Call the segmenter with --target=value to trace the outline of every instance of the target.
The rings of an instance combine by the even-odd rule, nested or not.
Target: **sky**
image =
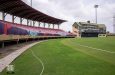
[[[67,22],[63,23],[62,23],[60,28],[66,31],[72,31],[72,24],[75,22],[87,22],[89,19],[91,22],[95,22],[95,10],[94,6],[95,4],[99,5],[98,10],[97,8],[98,17],[97,15],[98,19],[98,23],[101,24],[105,24],[107,27],[107,31],[113,32],[113,17],[115,14],[115,0],[33,0],[33,8],[34,8],[46,14],[60,19],[67,20]],[[30,5],[30,0],[22,0],[29,5]]]

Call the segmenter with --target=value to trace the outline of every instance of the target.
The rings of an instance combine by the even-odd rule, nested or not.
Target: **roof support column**
[[[12,23],[14,23],[14,15],[12,15]]]
[[[24,19],[22,18],[20,18],[20,23],[21,25]]]
[[[35,23],[37,22],[33,21],[33,26],[35,26]]]
[[[27,18],[27,26],[29,26],[29,20]]]
[[[5,18],[7,14],[4,12],[2,12],[2,20],[5,21]]]
[[[13,24],[16,18],[16,16],[12,15],[12,22]]]
[[[50,28],[50,24],[48,24],[48,28]]]
[[[40,27],[40,24],[42,23],[38,22],[38,27]]]
[[[20,24],[22,24],[22,18],[20,18]]]
[[[53,25],[53,30],[54,28],[54,23]]]
[[[58,28],[59,30],[60,26],[58,23]]]
[[[38,24],[39,22],[39,28],[41,24],[39,21]]]
[[[45,22],[44,24],[44,29],[45,27]]]

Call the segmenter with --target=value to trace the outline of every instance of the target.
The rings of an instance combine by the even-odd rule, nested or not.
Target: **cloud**
[[[85,21],[90,20],[91,22],[95,22],[95,12],[94,5],[97,4],[99,5],[98,12],[98,23],[102,23],[106,25],[107,26],[107,30],[111,32],[113,32],[113,16],[115,13],[114,8],[115,10],[115,0],[33,0],[33,8],[34,8],[44,13],[54,17],[66,20],[68,20],[68,22],[66,22],[61,25],[61,29],[63,29],[67,31],[71,31],[72,29],[72,25],[75,21],[77,22],[81,21]],[[22,0],[29,5],[30,5],[30,0]]]
[[[90,20],[91,22],[95,22],[95,12],[94,5],[97,4],[99,5],[98,12],[98,23],[102,23],[106,24],[107,28],[107,30],[111,31],[112,33],[112,28],[113,22],[112,18],[114,13],[115,13],[114,11],[115,7],[115,1],[113,0],[105,0],[107,1],[103,0],[33,0],[33,7],[38,10],[42,11],[42,12],[54,17],[62,19],[68,20],[68,22],[62,24],[61,28],[67,31],[71,31],[72,29],[72,24],[76,21],[85,21]]]

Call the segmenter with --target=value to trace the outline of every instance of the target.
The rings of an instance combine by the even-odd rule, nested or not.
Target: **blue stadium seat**
[[[8,31],[8,35],[14,34],[12,35],[28,35],[28,34],[27,30],[25,30],[20,28],[14,27],[12,27],[7,30]]]
[[[4,23],[1,23],[0,21],[0,34],[4,34],[4,24],[2,24],[5,23],[6,24],[6,28],[7,27],[5,30],[6,33],[8,34],[6,35],[25,35],[38,36],[66,36],[67,34],[68,33],[64,31],[59,29],[43,28],[41,27],[34,27],[21,25],[15,24],[13,25],[12,23],[2,22]],[[7,32],[6,31],[6,30],[7,29]]]
[[[0,23],[0,35],[3,34],[4,34],[4,24]]]

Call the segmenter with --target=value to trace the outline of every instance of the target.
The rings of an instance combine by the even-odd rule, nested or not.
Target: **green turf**
[[[97,58],[103,60],[112,64],[115,65],[115,41],[115,37],[109,37],[105,38],[89,38],[75,39],[71,39],[63,40],[62,43],[72,48],[73,49],[81,52],[89,55]],[[85,47],[82,47],[84,46],[88,46],[93,48],[102,49],[107,51],[114,52],[114,53],[104,52],[106,51],[101,51],[89,48]],[[83,46],[79,46],[79,44],[82,45],[83,45]]]
[[[94,50],[87,48],[79,46],[76,44],[79,43],[85,45],[91,46],[92,47],[104,49],[112,51],[115,51],[115,38],[111,37],[107,37],[109,38],[87,38],[77,39],[73,39],[49,40],[50,41],[40,43],[36,45],[29,49],[20,56],[13,62],[11,64],[15,65],[15,74],[9,74],[10,75],[40,75],[41,69],[42,71],[42,66],[40,62],[32,55],[31,50],[35,53],[37,57],[38,57],[43,61],[45,68],[43,74],[44,75],[115,75],[115,54],[112,54],[95,50]],[[9,75],[7,74],[6,74],[6,70],[4,70],[0,75],[5,75]]]

